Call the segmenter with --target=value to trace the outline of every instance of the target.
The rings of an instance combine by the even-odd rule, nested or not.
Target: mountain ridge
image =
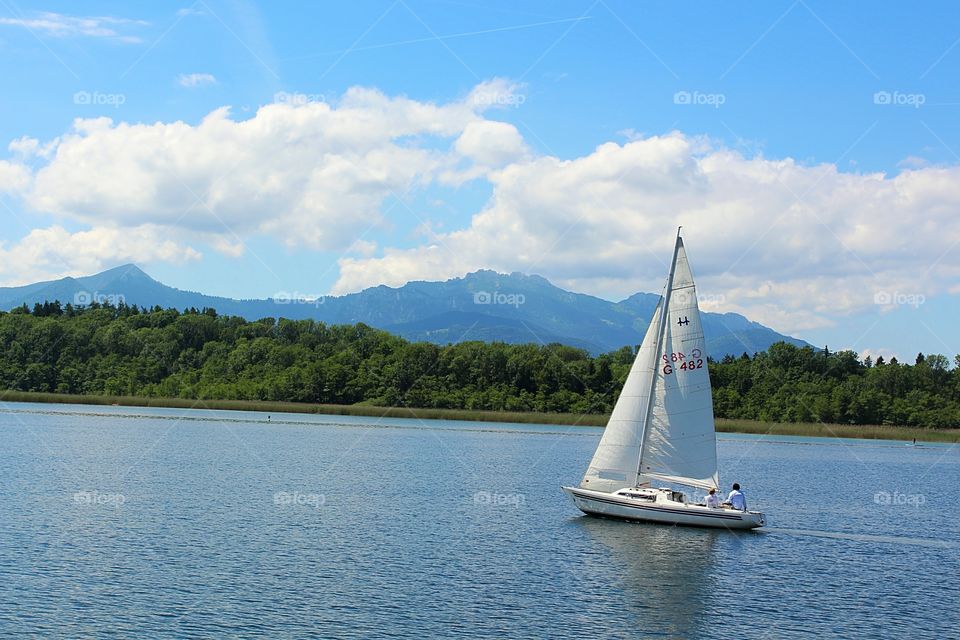
[[[132,262],[88,276],[63,278],[13,287],[0,287],[0,310],[56,300],[76,305],[103,302],[134,304],[144,307],[213,308],[223,315],[236,315],[251,320],[267,317],[283,317],[294,320],[312,319],[330,324],[353,324],[361,322],[411,340],[423,340],[440,344],[470,340],[543,343],[559,342],[584,349],[594,354],[640,343],[660,295],[640,291],[617,302],[562,289],[540,275],[517,272],[503,274],[490,270],[480,270],[444,281],[411,281],[399,287],[380,285],[349,294],[311,299],[289,295],[263,299],[233,299],[174,288],[159,282]],[[779,333],[739,314],[702,312],[708,352],[715,357],[760,351],[781,340],[803,347],[808,343]]]

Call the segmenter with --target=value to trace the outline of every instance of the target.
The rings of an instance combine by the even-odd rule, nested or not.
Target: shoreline
[[[229,400],[204,400],[194,399],[88,395],[14,391],[0,391],[0,402],[11,402],[113,406],[199,409],[358,416],[456,420],[483,422],[505,422],[523,424],[545,424],[567,426],[604,426],[608,418],[607,414],[573,414],[394,407],[385,407],[358,404],[352,405],[317,404],[274,401]],[[894,440],[934,442],[960,442],[960,429],[927,429],[923,428],[879,425],[849,425],[814,423],[777,423],[719,418],[715,420],[717,433],[735,433]]]

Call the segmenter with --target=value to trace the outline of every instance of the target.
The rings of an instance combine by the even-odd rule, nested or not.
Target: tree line
[[[267,318],[254,321],[219,315],[212,309],[179,310],[93,303],[86,308],[51,302],[0,313],[0,388],[27,391],[100,395],[257,400],[460,409],[587,413],[610,412],[635,356],[635,346],[596,356],[571,346],[469,342],[443,346],[406,340],[365,325],[328,325],[317,321]],[[855,353],[777,343],[764,352],[709,361],[716,417],[771,421],[901,425],[937,428],[960,426],[960,355],[951,364],[947,356],[919,354],[913,364],[860,357]]]

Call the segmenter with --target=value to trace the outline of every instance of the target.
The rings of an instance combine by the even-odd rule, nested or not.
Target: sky
[[[480,269],[539,274],[568,289],[618,301],[637,291],[661,291],[677,227],[681,225],[704,310],[736,312],[817,345],[913,360],[917,352],[960,354],[960,132],[960,6],[953,2],[857,3],[770,0],[735,3],[596,1],[517,2],[432,0],[254,3],[239,0],[137,3],[0,1],[0,287],[92,273],[133,261],[161,282],[183,289],[239,298],[340,294],[416,280],[445,280]]]

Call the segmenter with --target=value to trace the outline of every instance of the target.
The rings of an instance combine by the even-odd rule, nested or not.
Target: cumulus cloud
[[[131,229],[100,228],[72,233],[57,224],[51,227],[34,229],[25,237],[10,247],[0,243],[0,279],[7,287],[53,278],[88,275],[125,262],[147,263],[160,261],[167,262],[185,262],[199,259],[202,255],[192,247],[179,244],[168,238],[164,230],[150,225],[145,225]]]
[[[0,160],[0,193],[17,193],[26,190],[30,182],[31,176],[29,169],[22,164],[8,161]]]
[[[144,124],[113,121],[108,118],[78,119],[70,132],[58,138],[50,162],[38,170],[27,202],[34,209],[94,225],[131,226],[147,223],[175,227],[196,233],[226,236],[229,242],[254,234],[270,234],[288,245],[333,250],[349,244],[363,230],[388,224],[380,212],[383,201],[430,182],[437,171],[460,163],[466,156],[430,142],[439,138],[452,147],[454,138],[482,119],[482,111],[490,106],[476,102],[472,93],[461,100],[441,105],[385,95],[373,89],[353,88],[336,105],[321,101],[266,105],[248,120],[234,120],[226,107],[212,112],[196,126],[182,122]],[[497,163],[505,157],[477,142],[464,142],[464,152]],[[510,124],[496,132],[501,141],[512,137],[513,153],[523,144]],[[217,243],[231,254],[237,253],[231,244]],[[43,146],[22,141],[21,148]]]
[[[747,156],[703,138],[678,133],[650,137],[633,133],[624,144],[609,142],[578,158],[534,154],[516,128],[489,115],[523,104],[523,87],[500,78],[477,86],[460,99],[440,104],[387,95],[370,88],[352,88],[334,103],[322,99],[290,100],[261,107],[252,118],[236,119],[223,107],[198,122],[126,123],[103,118],[76,120],[70,131],[48,142],[23,137],[9,146],[16,159],[0,163],[0,188],[22,194],[26,208],[91,228],[89,238],[54,228],[37,231],[6,251],[7,263],[36,259],[44,266],[66,258],[51,249],[59,244],[80,252],[69,264],[82,273],[93,271],[99,250],[104,264],[126,258],[96,240],[133,232],[138,248],[128,259],[189,260],[199,256],[188,242],[200,242],[228,256],[243,256],[246,239],[265,235],[291,247],[342,253],[334,294],[379,284],[454,277],[479,268],[540,273],[564,287],[612,298],[661,289],[677,225],[683,225],[701,291],[715,300],[712,310],[738,311],[781,330],[793,332],[828,325],[841,315],[872,307],[878,294],[931,296],[957,288],[960,272],[953,245],[960,236],[960,168],[908,163],[897,175],[840,172],[834,164],[803,165],[794,160]],[[386,219],[392,202],[437,184],[444,189],[481,178],[493,188],[487,202],[459,229],[446,220]],[[419,247],[369,241],[366,233],[377,226],[409,241],[411,227],[427,230]],[[78,238],[97,251],[77,249]]]
[[[214,84],[216,84],[217,81],[214,75],[207,73],[191,73],[189,74],[180,74],[177,79],[179,85],[187,88],[191,88]]]
[[[497,168],[519,159],[527,154],[527,147],[518,130],[511,124],[495,121],[483,120],[468,124],[456,142],[455,147],[457,151],[465,157],[475,161],[481,165],[492,168]]]
[[[13,154],[24,159],[35,157],[49,158],[50,154],[55,146],[56,141],[42,146],[37,139],[26,136],[10,141],[8,148]]]
[[[639,290],[660,291],[677,225],[683,225],[702,291],[723,297],[722,310],[742,311],[757,320],[785,330],[797,331],[830,324],[836,316],[867,308],[883,291],[916,292],[929,296],[951,287],[960,274],[957,260],[947,257],[960,233],[960,167],[908,170],[897,175],[841,173],[831,164],[804,166],[790,159],[748,158],[723,147],[712,147],[703,140],[676,133],[620,144],[606,143],[589,155],[571,160],[542,156],[515,162],[488,174],[494,190],[490,200],[465,228],[434,236],[428,244],[409,249],[385,249],[383,255],[369,259],[344,257],[334,292],[353,291],[376,283],[400,284],[409,280],[453,277],[478,268],[540,273],[576,290],[618,296]]]
[[[440,172],[437,180],[444,185],[459,186],[466,182],[487,176],[491,170],[500,168],[529,156],[529,150],[518,130],[511,124],[497,121],[482,120],[468,123],[462,133],[454,143],[455,157],[460,157],[460,163]]]

